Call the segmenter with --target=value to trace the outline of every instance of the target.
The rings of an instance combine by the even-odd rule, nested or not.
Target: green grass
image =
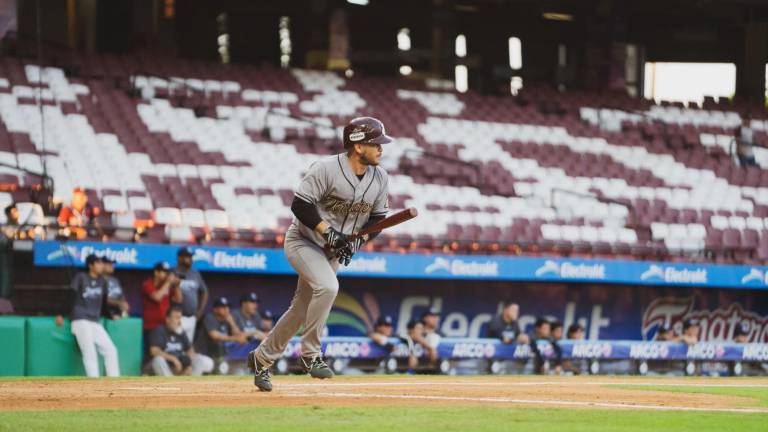
[[[442,432],[453,431],[585,431],[591,432],[614,431],[716,431],[768,431],[768,415],[694,412],[657,412],[622,410],[544,409],[469,406],[463,407],[332,407],[310,406],[291,408],[247,407],[235,408],[143,409],[67,411],[0,412],[0,431],[53,431],[60,432],[85,430],[156,431],[243,431],[247,430],[270,431],[377,431],[394,430],[398,432],[438,430]]]
[[[626,385],[622,384],[620,385],[606,385],[606,387],[618,388],[630,390],[642,390],[681,393],[693,393],[744,397],[746,398],[753,399],[755,407],[768,407],[768,388],[762,387],[730,387],[726,386],[720,387],[715,386],[709,387],[681,386],[661,386],[650,384],[640,384]]]

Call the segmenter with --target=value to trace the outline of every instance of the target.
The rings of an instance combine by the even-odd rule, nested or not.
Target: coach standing
[[[71,322],[71,332],[75,337],[81,352],[84,368],[88,377],[99,377],[99,368],[97,351],[103,356],[107,376],[114,377],[120,376],[117,349],[104,328],[99,322],[105,301],[109,304],[119,306],[119,303],[109,300],[106,281],[102,276],[102,260],[95,255],[91,254],[85,259],[86,271],[77,273],[71,282],[71,286],[73,297],[70,316]],[[56,324],[60,327],[63,323],[62,316],[56,316]]]
[[[182,295],[182,299],[180,304],[182,311],[182,328],[187,334],[190,341],[195,340],[195,329],[197,323],[203,316],[208,299],[208,288],[199,272],[192,268],[192,262],[193,252],[191,248],[187,247],[181,247],[177,253],[177,266],[174,273],[179,277]]]

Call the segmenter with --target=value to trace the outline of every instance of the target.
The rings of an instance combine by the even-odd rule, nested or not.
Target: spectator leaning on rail
[[[566,334],[566,338],[570,340],[584,340],[584,327],[577,323],[574,323],[569,326]]]
[[[369,335],[374,344],[383,347],[391,353],[393,346],[389,339],[393,334],[393,319],[389,316],[384,316],[377,319],[372,330]]]
[[[553,361],[554,367],[554,372],[558,375],[562,373],[562,363],[563,365],[562,356],[562,350],[558,342],[563,338],[563,327],[562,323],[555,321],[550,323],[551,329],[551,335],[550,340],[555,356]]]
[[[114,265],[115,261],[105,256],[101,258],[103,265],[103,274],[107,284],[108,295],[108,299],[112,300],[114,304],[108,304],[107,309],[107,317],[114,320],[128,316],[130,308],[129,304],[125,298],[123,290],[119,281],[114,275]],[[114,306],[115,302],[118,306]]]
[[[102,276],[102,262],[95,254],[87,255],[85,262],[87,271],[77,273],[71,281],[71,288],[73,297],[70,316],[71,322],[71,332],[75,337],[81,352],[85,371],[88,377],[99,377],[99,367],[97,351],[104,357],[104,363],[107,375],[113,377],[120,376],[117,349],[104,328],[99,321],[101,317],[105,300],[109,305],[120,306],[108,298],[106,281]],[[63,326],[63,317],[59,314],[56,318],[56,326]]]
[[[575,360],[563,360],[562,365],[562,370],[565,372],[569,372],[577,375],[583,373],[587,366],[585,359],[577,359]],[[579,323],[574,323],[569,326],[566,333],[566,339],[571,340],[584,340],[584,329]]]
[[[438,311],[434,309],[430,309],[421,315],[420,320],[423,325],[424,333],[424,338],[429,345],[436,350],[442,338],[442,334],[439,330],[440,317]]]
[[[184,375],[200,375],[211,372],[214,366],[213,360],[205,355],[196,353],[181,326],[182,313],[179,307],[175,306],[168,309],[165,319],[165,325],[158,326],[150,332],[148,345],[151,358],[152,371],[158,376]]]
[[[195,340],[195,330],[197,323],[203,316],[208,299],[208,288],[199,272],[192,268],[193,262],[193,252],[191,248],[187,247],[181,247],[177,253],[177,267],[174,273],[179,277],[182,296],[180,304],[183,313],[182,326],[187,335],[190,340]]]
[[[547,374],[547,364],[542,354],[538,348],[537,341],[542,340],[549,341],[551,334],[551,326],[549,321],[542,317],[540,317],[535,321],[534,330],[530,338],[530,347],[534,357],[534,373],[541,374]]]
[[[683,332],[679,339],[683,342],[689,345],[695,344],[699,342],[699,337],[700,329],[699,325],[698,320],[693,319],[689,319],[683,322]]]
[[[657,328],[655,339],[656,341],[667,342],[676,341],[676,337],[672,331],[668,326],[663,326],[663,325]]]
[[[519,304],[508,300],[504,302],[502,311],[493,318],[489,324],[486,334],[487,337],[500,339],[504,344],[517,343],[529,343],[529,337],[521,331],[518,321],[519,315]]]
[[[741,323],[736,325],[734,329],[733,336],[733,343],[749,343],[749,326],[745,323]]]
[[[261,319],[262,327],[263,331],[267,333],[273,328],[274,322],[274,317],[273,313],[269,310],[265,310],[261,315]]]
[[[244,335],[249,341],[256,340],[261,341],[266,337],[267,333],[263,328],[262,319],[258,311],[259,303],[258,296],[254,293],[250,293],[243,295],[240,299],[240,309],[231,312],[235,322]]]
[[[424,336],[424,327],[421,321],[411,320],[407,325],[407,333],[400,338],[407,344],[409,356],[408,359],[408,372],[413,373],[419,364],[419,359],[421,352],[425,353],[429,362],[434,363],[438,358],[437,349],[428,343]]]

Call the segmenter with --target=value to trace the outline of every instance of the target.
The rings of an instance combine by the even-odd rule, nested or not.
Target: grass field
[[[743,379],[587,377],[560,378],[548,377],[339,377],[329,382],[313,381],[305,377],[276,377],[276,390],[269,394],[255,392],[248,377],[214,377],[178,379],[130,378],[93,380],[71,379],[0,380],[0,431],[166,430],[203,431],[379,431],[474,431],[478,430],[565,431],[768,431],[768,379]]]

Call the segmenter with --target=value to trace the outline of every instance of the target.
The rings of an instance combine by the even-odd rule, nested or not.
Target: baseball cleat
[[[247,366],[254,374],[254,385],[261,391],[268,392],[272,391],[271,374],[268,367],[262,366],[255,357],[256,355],[256,350],[249,352],[247,359]]]
[[[328,379],[334,377],[334,373],[323,359],[321,355],[318,355],[314,357],[299,357],[299,364],[303,371],[311,376],[311,377],[321,379]]]

